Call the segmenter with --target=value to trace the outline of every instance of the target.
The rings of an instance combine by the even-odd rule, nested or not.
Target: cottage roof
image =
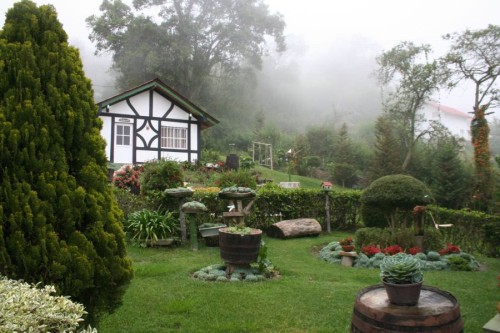
[[[204,129],[215,125],[219,123],[219,120],[212,116],[201,107],[198,106],[156,77],[155,79],[146,82],[138,86],[99,102],[97,104],[100,110],[139,94],[145,91],[152,90],[170,100],[176,105],[185,111],[192,114],[195,118],[201,120],[201,128]]]
[[[437,109],[439,111],[455,116],[465,118],[472,118],[472,116],[466,113],[451,107],[438,103],[433,102],[429,102],[428,105],[429,105],[433,108]]]

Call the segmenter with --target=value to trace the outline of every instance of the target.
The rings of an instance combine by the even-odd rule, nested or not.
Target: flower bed
[[[465,252],[461,252],[458,246],[454,245],[448,244],[446,248],[439,251],[431,251],[424,253],[417,247],[408,249],[406,253],[414,255],[420,260],[423,270],[451,270],[474,271],[479,269],[479,264],[473,256]],[[404,252],[402,248],[398,245],[393,245],[380,249],[375,246],[364,246],[361,250],[354,262],[353,266],[363,268],[374,268],[379,269],[382,259],[388,255],[393,255],[397,253]],[[319,254],[320,258],[330,263],[340,264],[342,258],[340,254],[342,247],[338,241],[333,241],[321,249]]]

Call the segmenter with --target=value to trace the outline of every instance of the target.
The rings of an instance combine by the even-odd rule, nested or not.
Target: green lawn
[[[265,239],[269,249],[269,256],[283,275],[278,279],[257,283],[243,282],[239,283],[205,282],[191,278],[191,273],[203,267],[220,262],[218,248],[201,247],[196,253],[186,247],[163,249],[147,249],[128,247],[129,255],[134,261],[135,276],[125,295],[123,305],[113,314],[103,320],[99,328],[99,332],[257,332],[331,332],[338,333],[349,332],[350,324],[355,297],[362,288],[379,283],[379,270],[349,268],[330,264],[317,258],[313,250],[331,241],[343,238],[348,234],[336,232],[331,235],[312,238],[302,238],[290,240]],[[481,258],[487,269],[479,272],[425,272],[424,283],[450,292],[459,300],[466,332],[480,332],[482,326],[496,314],[496,305],[500,300],[497,277],[500,271],[500,259]]]

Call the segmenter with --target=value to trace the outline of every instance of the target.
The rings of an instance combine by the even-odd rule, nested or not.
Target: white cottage
[[[194,162],[200,158],[201,131],[218,123],[219,121],[157,78],[127,91],[98,103],[99,110],[98,115],[103,122],[101,134],[106,141],[106,154],[109,161],[115,163],[126,163],[130,164],[143,163],[155,159],[168,158],[180,161]]]
[[[450,131],[454,135],[465,139],[470,141],[470,123],[473,117],[469,114],[448,106],[437,103],[429,102],[424,105],[422,112],[426,120],[434,120],[438,121]]]

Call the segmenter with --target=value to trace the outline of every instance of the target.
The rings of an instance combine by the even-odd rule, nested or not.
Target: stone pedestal
[[[483,331],[487,333],[496,333],[500,332],[500,314],[496,314],[484,327],[483,325]]]
[[[342,251],[339,253],[342,258],[341,261],[341,265],[351,267],[353,266],[354,259],[358,256],[356,252],[346,252]]]

